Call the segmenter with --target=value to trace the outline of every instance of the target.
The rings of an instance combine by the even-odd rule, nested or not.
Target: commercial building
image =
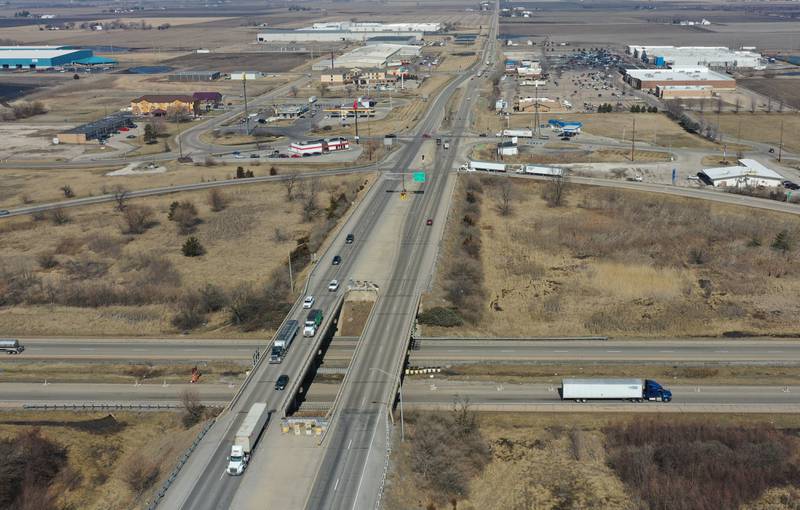
[[[499,156],[514,156],[518,155],[518,147],[516,143],[512,141],[505,141],[497,144],[497,152]]]
[[[733,77],[716,72],[704,67],[696,67],[692,68],[658,69],[625,69],[625,81],[637,89],[654,91],[660,86],[706,86],[711,87],[713,91],[722,90],[734,90],[737,86]]]
[[[478,35],[476,34],[459,34],[455,36],[454,41],[457,44],[472,44],[476,42]]]
[[[218,79],[221,77],[221,73],[217,71],[182,71],[168,75],[168,81],[194,82],[205,81],[213,81]]]
[[[254,80],[259,79],[264,77],[264,73],[259,71],[239,71],[235,72],[230,72],[230,80],[240,80],[238,81],[247,80]]]
[[[387,36],[372,36],[368,38],[365,42],[366,45],[388,44],[407,45],[415,45],[418,41],[418,39],[412,36],[405,36],[395,35]]]
[[[549,119],[548,124],[554,132],[561,134],[580,134],[582,127],[582,123],[577,121],[563,121],[559,119]]]
[[[117,112],[95,121],[84,124],[57,134],[58,143],[84,144],[92,140],[97,139],[117,131],[121,128],[130,128],[134,126],[133,120],[131,114],[126,112]]]
[[[707,185],[719,187],[732,187],[736,188],[747,187],[776,187],[781,186],[784,177],[772,170],[766,167],[757,161],[750,159],[741,159],[738,166],[732,166],[704,169],[696,175],[700,181]]]
[[[371,32],[344,30],[313,30],[301,29],[297,30],[287,29],[272,29],[257,33],[257,41],[262,43],[285,42],[364,42],[373,37],[394,36],[401,36],[412,38],[416,41],[422,40],[424,33],[421,31],[409,31],[399,32],[393,31],[375,32]]]
[[[195,92],[192,96],[197,107],[198,108],[203,108],[207,110],[216,107],[220,105],[222,101],[222,94],[218,92]]]
[[[401,62],[415,57],[419,55],[420,50],[420,46],[386,44],[376,44],[367,46],[359,47],[332,60],[328,58],[322,59],[312,65],[312,70],[317,71],[331,69],[331,67],[345,69],[368,68],[385,68],[390,61],[397,60]]]
[[[308,154],[321,154],[325,153],[345,150],[349,150],[350,146],[349,142],[346,138],[340,137],[333,137],[335,138],[312,140],[308,141],[294,142],[289,145],[287,151],[292,153],[301,155]]]
[[[691,98],[702,98],[711,97],[713,93],[713,87],[705,85],[666,85],[656,87],[656,94],[659,98],[666,99]]]
[[[679,67],[706,67],[732,69],[765,69],[766,61],[758,53],[748,50],[732,50],[726,47],[713,47],[691,46],[678,47],[672,46],[660,46],[628,45],[627,53],[647,63],[651,63],[658,66]]]
[[[309,108],[308,104],[287,104],[283,105],[277,105],[275,108],[275,116],[276,116],[282,119],[294,119],[308,112]]]
[[[352,70],[334,69],[321,73],[319,82],[332,85],[342,85],[352,83],[355,74]]]
[[[158,116],[171,115],[175,113],[194,114],[197,104],[197,102],[192,95],[146,95],[136,99],[131,102],[131,111],[133,115],[140,116],[147,115]]]
[[[0,46],[0,69],[26,69],[35,70],[50,69],[73,65],[91,66],[96,65],[114,65],[117,61],[103,57],[94,56],[92,51],[87,49],[80,49],[69,46]]]
[[[429,23],[391,23],[369,22],[341,21],[333,22],[319,22],[314,24],[306,29],[312,31],[340,31],[363,32],[420,32],[435,33],[442,30],[442,23],[435,22]]]

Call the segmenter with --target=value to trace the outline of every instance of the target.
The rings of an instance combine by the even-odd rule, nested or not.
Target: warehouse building
[[[0,46],[0,69],[8,70],[15,69],[26,69],[35,70],[50,69],[73,65],[83,65],[87,66],[100,65],[112,65],[118,63],[114,60],[103,57],[94,56],[92,51],[87,49],[79,49],[69,46]]]
[[[257,41],[262,43],[281,42],[364,42],[373,37],[401,36],[412,38],[416,41],[422,40],[424,33],[421,31],[393,31],[371,32],[344,30],[316,30],[300,29],[296,30],[288,29],[272,29],[261,32],[257,34]]]
[[[750,159],[741,159],[738,166],[732,166],[704,169],[696,175],[700,181],[707,185],[718,187],[732,187],[736,188],[747,187],[777,187],[782,185],[784,177],[772,170],[766,167],[757,161]]]
[[[392,23],[368,22],[339,21],[333,22],[321,22],[315,23],[310,27],[304,30],[319,31],[339,31],[362,32],[412,32],[435,33],[442,30],[442,23],[435,22],[431,23]]]
[[[381,36],[369,37],[364,44],[369,45],[390,44],[403,45],[414,45],[418,43],[418,39],[412,36],[406,36],[393,35],[389,36]]]
[[[412,58],[418,56],[420,52],[420,47],[418,46],[387,44],[379,44],[359,47],[334,59],[333,64],[329,58],[323,59],[311,65],[313,70],[318,71],[331,69],[332,65],[336,68],[350,69],[361,68],[382,68],[386,67],[390,60],[400,60]]]
[[[703,85],[666,85],[656,87],[656,95],[662,99],[698,98],[703,98],[712,97],[713,89],[711,86]]]
[[[208,81],[213,81],[219,79],[221,75],[221,73],[217,71],[182,71],[180,72],[174,73],[168,76],[169,81],[191,82]]]
[[[712,91],[725,90],[735,90],[736,86],[735,78],[716,72],[704,67],[696,67],[692,68],[658,69],[625,69],[625,81],[637,89],[655,91],[660,86],[706,86],[711,87]]]
[[[758,53],[748,50],[732,50],[726,47],[690,47],[629,45],[627,49],[627,53],[646,62],[661,67],[706,67],[730,69],[754,69],[759,70],[766,68],[766,61]]]
[[[130,128],[134,127],[133,120],[131,114],[126,112],[117,112],[101,119],[75,127],[64,132],[57,134],[58,143],[84,144],[92,140],[97,139],[115,132],[122,128]]]

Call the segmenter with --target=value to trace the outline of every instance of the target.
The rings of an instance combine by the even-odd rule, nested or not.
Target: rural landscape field
[[[622,2],[465,0],[306,0],[299,2],[62,2],[10,0],[0,4],[0,426],[0,508],[12,510],[185,509],[585,510],[797,510],[800,499],[800,267],[800,6],[784,1]]]

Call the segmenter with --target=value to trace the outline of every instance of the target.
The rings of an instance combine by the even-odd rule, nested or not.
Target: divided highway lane
[[[20,355],[4,358],[0,357],[0,361],[50,360],[123,361],[205,361],[250,360],[257,348],[264,352],[267,339],[255,340],[214,339],[210,340],[150,339],[66,339],[46,338],[27,339],[21,338],[21,342],[25,347],[25,351]]]
[[[410,364],[420,366],[449,362],[536,361],[570,362],[593,361],[626,362],[708,362],[793,364],[800,363],[800,342],[787,340],[745,339],[713,340],[657,340],[587,341],[477,340],[437,340],[423,339],[419,342],[420,348],[410,352]]]
[[[427,277],[437,251],[432,229],[425,226],[425,217],[443,221],[442,214],[436,214],[446,202],[445,192],[459,141],[456,137],[449,153],[444,155],[444,163],[437,157],[435,172],[431,172],[424,194],[415,197],[406,216],[401,234],[402,241],[393,263],[392,277],[388,286],[382,289],[361,340],[363,344],[351,364],[326,441],[326,450],[306,506],[310,509],[358,509],[375,508],[378,501],[389,432],[387,410],[393,399],[397,377],[415,313],[418,295]],[[450,83],[434,101],[421,125],[422,132],[429,132],[440,125],[446,104],[455,89],[467,81],[465,98],[473,97],[476,83],[468,79],[482,64],[494,42],[496,32],[494,24],[479,63]],[[462,98],[458,118],[468,119],[469,101]],[[412,158],[420,148],[420,144],[413,144],[409,153]],[[456,130],[456,134],[463,132],[464,122]]]

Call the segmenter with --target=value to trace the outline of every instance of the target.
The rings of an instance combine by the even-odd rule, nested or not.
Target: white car
[[[309,295],[310,296],[306,296],[303,302],[303,308],[306,309],[310,309],[313,305],[315,301],[315,299],[313,296]]]
[[[329,291],[337,291],[339,287],[339,283],[338,280],[334,279],[329,283],[328,288]]]

